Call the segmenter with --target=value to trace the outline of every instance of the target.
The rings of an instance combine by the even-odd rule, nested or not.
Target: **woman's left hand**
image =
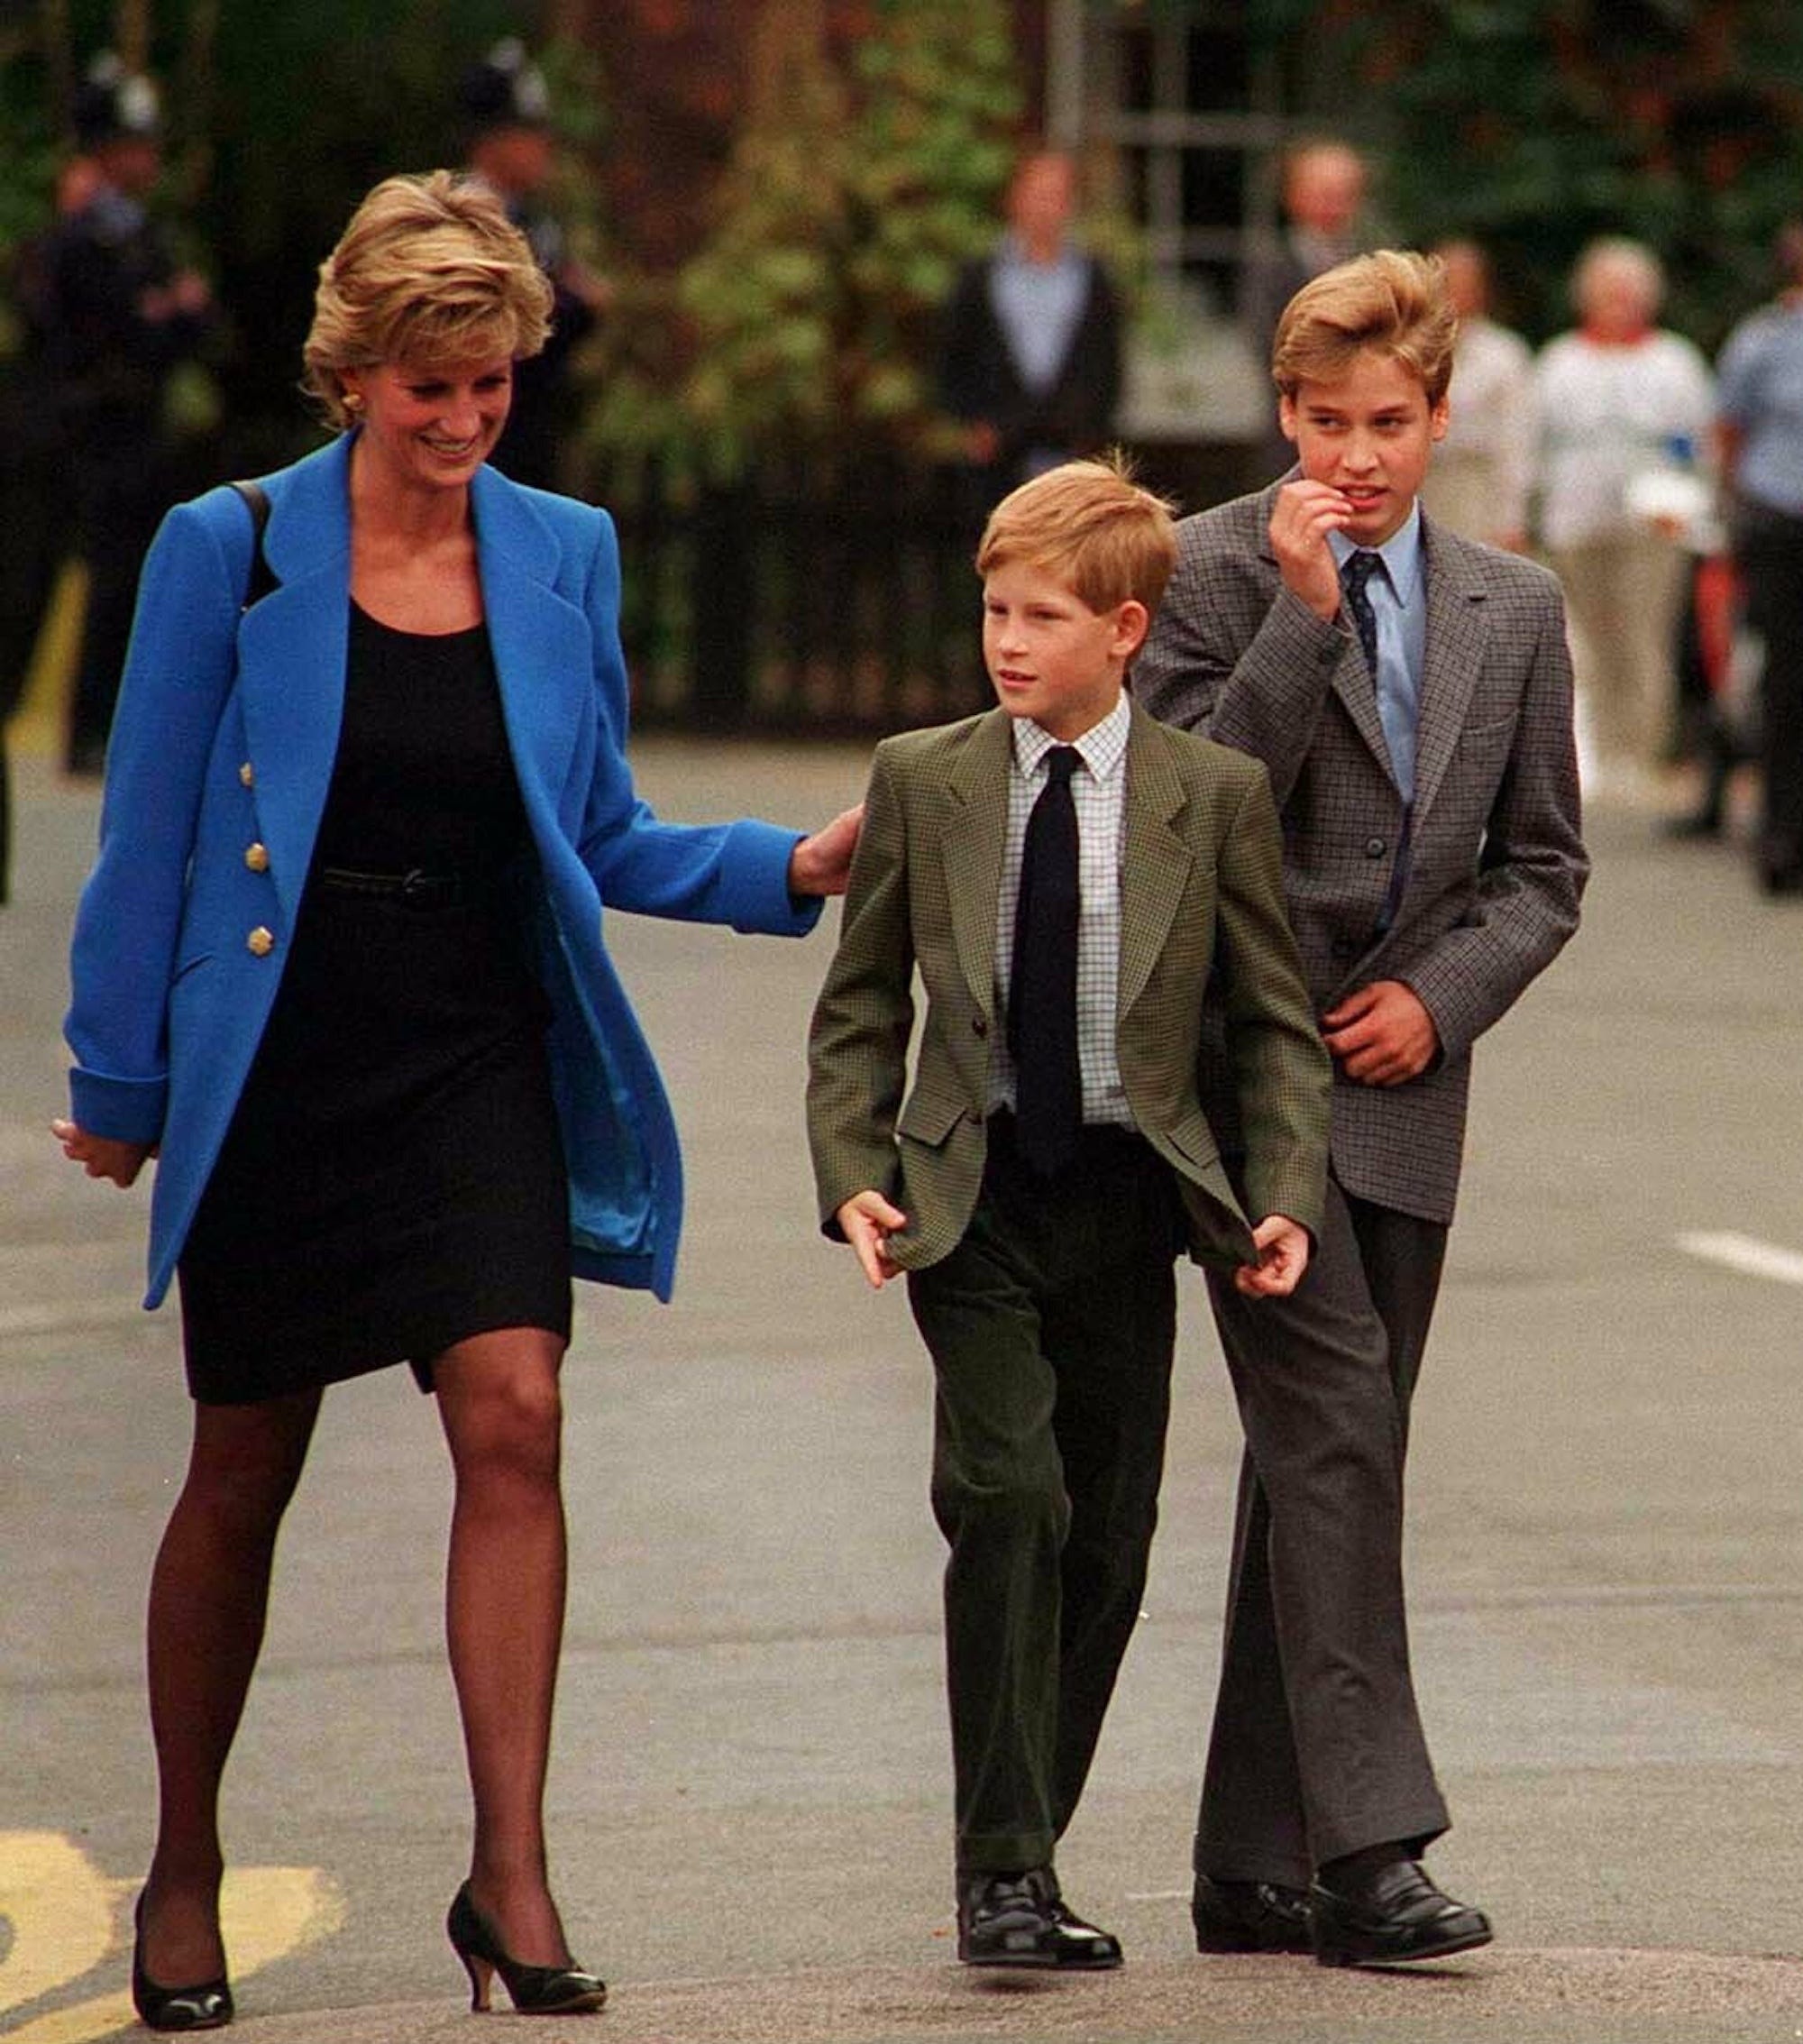
[[[60,1143],[67,1159],[83,1164],[89,1178],[106,1178],[123,1189],[132,1186],[146,1160],[156,1153],[153,1146],[96,1136],[65,1119],[56,1119],[50,1124],[51,1132]]]
[[[834,895],[845,893],[852,857],[856,848],[864,814],[862,803],[842,812],[823,829],[797,843],[792,855],[787,880],[791,893],[799,895]]]

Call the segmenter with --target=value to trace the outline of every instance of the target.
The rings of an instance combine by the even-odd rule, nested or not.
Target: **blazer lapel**
[[[971,995],[984,1015],[993,1022],[995,991],[995,930],[1008,813],[1008,779],[1011,743],[1011,720],[998,708],[980,722],[947,781],[948,802],[941,848],[956,951]]]
[[[288,927],[293,928],[335,758],[343,709],[348,634],[350,567],[348,475],[350,436],[344,436],[270,481],[270,509],[263,551],[279,585],[245,614],[239,631],[239,688],[260,830],[270,853],[270,871]]]
[[[563,555],[555,535],[522,490],[498,472],[484,466],[472,484],[472,504],[485,611],[516,770],[528,799],[535,784],[554,805],[566,780],[578,734],[583,729],[582,704],[593,689],[596,655],[589,618],[553,587]]]
[[[349,457],[354,435],[345,435],[268,482],[271,501],[263,549],[279,585],[246,615],[240,628],[240,690],[261,831],[283,909],[292,928],[330,784],[343,717],[350,600]],[[471,487],[483,597],[509,738],[524,793],[545,792],[554,806],[567,774],[593,674],[594,654],[587,619],[550,588],[561,558],[555,536],[517,487],[485,467]]]
[[[1483,606],[1487,591],[1478,556],[1458,540],[1424,519],[1423,534],[1425,555],[1427,608],[1424,663],[1417,731],[1416,780],[1414,811],[1416,828],[1430,808],[1453,756],[1485,653],[1487,624]]]
[[[1194,864],[1193,853],[1171,825],[1188,800],[1150,715],[1130,698],[1130,721],[1127,751],[1123,839],[1120,872],[1121,921],[1116,1021],[1124,1021],[1143,992],[1166,944]]]

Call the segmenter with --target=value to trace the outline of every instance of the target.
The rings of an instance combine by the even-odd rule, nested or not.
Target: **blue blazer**
[[[221,487],[169,512],[148,557],[109,752],[98,859],[77,912],[69,1022],[73,1119],[95,1134],[161,1147],[151,1207],[147,1307],[161,1301],[226,1132],[279,985],[334,765],[343,700],[350,595],[349,437],[270,477],[265,554],[279,587],[243,612],[253,543],[249,515],[236,492]],[[602,942],[602,905],[784,935],[810,930],[822,904],[794,903],[786,871],[798,833],[753,820],[696,828],[661,823],[635,793],[627,762],[627,684],[618,636],[618,553],[610,519],[593,507],[519,486],[484,467],[471,493],[484,603],[510,746],[537,858],[541,891],[533,913],[535,958],[554,1012],[548,1043],[569,1172],[574,1267],[579,1276],[670,1295],[682,1211],[681,1155],[664,1086]]]

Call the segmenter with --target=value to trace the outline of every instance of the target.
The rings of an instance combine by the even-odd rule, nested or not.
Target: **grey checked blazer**
[[[1390,772],[1371,676],[1348,622],[1324,621],[1283,587],[1268,536],[1276,486],[1180,521],[1178,561],[1153,632],[1132,668],[1132,693],[1158,716],[1256,756],[1267,765],[1282,820],[1286,903],[1318,1013],[1361,985],[1390,977],[1410,985],[1435,1022],[1442,1054],[1425,1074],[1396,1088],[1368,1087],[1335,1075],[1332,1156],[1336,1178],[1354,1196],[1443,1224],[1452,1218],[1460,1167],[1472,1045],[1549,964],[1575,930],[1589,863],[1581,840],[1570,662],[1558,583],[1535,564],[1462,539],[1423,519],[1427,612],[1410,871],[1393,925],[1377,931],[1405,811]]]
[[[1127,746],[1116,1052],[1136,1126],[1176,1172],[1196,1260],[1229,1266],[1254,1259],[1248,1221],[1278,1212],[1317,1232],[1323,1205],[1331,1078],[1283,911],[1280,843],[1266,772],[1231,751],[1163,727],[1134,705]],[[837,1236],[837,1210],[860,1190],[881,1191],[910,1217],[887,1245],[898,1266],[921,1269],[946,1256],[965,1234],[984,1176],[992,1035],[999,1027],[993,949],[1008,809],[1011,720],[995,710],[961,722],[884,739],[875,752],[837,951],[815,1010],[809,1047],[808,1124],[822,1227]],[[1219,997],[1231,1062],[1228,1089],[1242,1109],[1248,1155],[1241,1208],[1196,1089],[1205,990]],[[911,1089],[906,1074],[917,970],[927,998]]]

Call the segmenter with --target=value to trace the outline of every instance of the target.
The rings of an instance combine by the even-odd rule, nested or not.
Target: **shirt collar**
[[[1401,527],[1378,549],[1361,549],[1342,532],[1332,531],[1327,536],[1337,565],[1342,572],[1350,556],[1356,551],[1376,551],[1383,562],[1386,574],[1400,605],[1406,607],[1414,599],[1420,582],[1422,550],[1422,518],[1420,503],[1416,499]]]
[[[1016,273],[1041,277],[1066,274],[1082,261],[1076,246],[1067,241],[1062,244],[1055,260],[1048,263],[1037,261],[1029,253],[1023,242],[1011,231],[1005,231],[997,241],[994,259],[1002,266]]]
[[[1124,758],[1130,722],[1130,708],[1124,692],[1109,714],[1072,743],[1094,780],[1101,782],[1118,770]],[[1015,764],[1024,777],[1030,779],[1039,771],[1048,753],[1065,741],[1054,738],[1033,720],[1020,717],[1012,722]]]

